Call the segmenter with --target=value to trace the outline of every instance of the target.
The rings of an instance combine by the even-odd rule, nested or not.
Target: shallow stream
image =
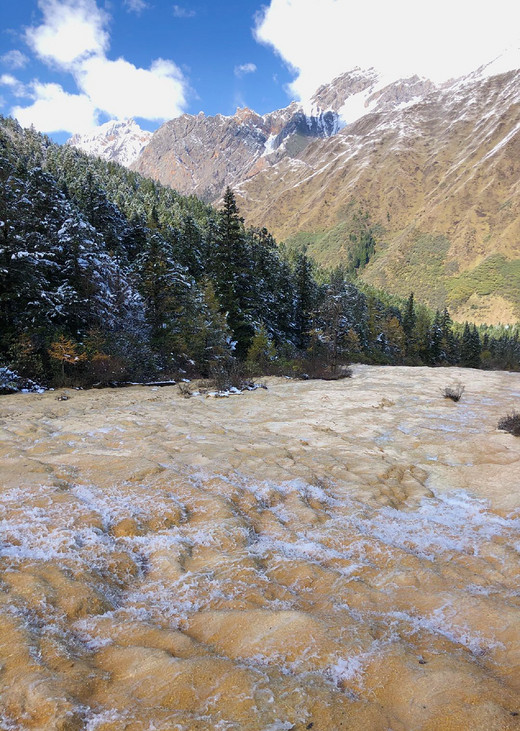
[[[443,369],[355,367],[353,379],[331,382],[268,379],[268,388],[227,398],[181,397],[176,388],[68,392],[69,400],[58,401],[56,391],[0,398],[0,729],[168,730],[247,729],[254,731],[324,730],[375,731],[449,731],[520,729],[520,440],[496,429],[498,419],[517,405],[520,374]],[[458,405],[442,397],[441,390],[460,379],[467,389]]]

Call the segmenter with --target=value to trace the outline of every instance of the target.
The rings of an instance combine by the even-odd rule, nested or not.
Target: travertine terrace
[[[0,519],[0,727],[4,729],[169,730],[200,729],[399,731],[520,729],[520,623],[519,572],[520,440],[496,430],[497,421],[520,399],[520,374],[356,366],[353,379],[330,383],[269,379],[269,388],[227,398],[181,397],[176,388],[68,392],[70,400],[58,401],[56,392],[7,396],[0,399],[1,512]],[[458,379],[467,387],[461,403],[443,399],[441,390]]]

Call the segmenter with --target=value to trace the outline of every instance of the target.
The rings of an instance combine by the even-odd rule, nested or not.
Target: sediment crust
[[[336,382],[267,379],[268,388],[220,399],[183,398],[176,388],[68,391],[69,400],[59,401],[57,392],[8,396],[0,398],[0,506],[0,727],[7,729],[79,729],[111,731],[122,729],[380,730],[515,729],[520,727],[520,602],[518,591],[520,539],[520,441],[496,429],[499,418],[514,407],[520,395],[520,374],[444,369],[354,366],[354,378]],[[458,405],[441,397],[445,386],[459,380],[467,387]]]

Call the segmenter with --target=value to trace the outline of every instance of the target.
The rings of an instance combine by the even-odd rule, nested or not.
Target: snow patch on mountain
[[[67,143],[87,153],[109,161],[113,161],[125,166],[129,165],[136,160],[150,140],[152,133],[141,129],[134,119],[129,119],[120,121],[114,120],[97,127],[93,132],[81,135],[77,134],[70,138]]]
[[[517,123],[515,127],[499,142],[486,154],[482,161],[483,162],[487,160],[491,157],[495,155],[501,149],[514,137],[515,137],[520,130],[520,123]]]
[[[344,127],[345,125],[351,124],[372,111],[376,105],[376,99],[369,100],[373,89],[369,89],[357,93],[349,97],[342,106],[339,111],[339,117]]]

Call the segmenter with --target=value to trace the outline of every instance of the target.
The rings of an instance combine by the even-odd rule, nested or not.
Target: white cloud
[[[134,12],[138,15],[146,9],[150,8],[148,4],[145,0],[124,0],[124,4],[130,12]]]
[[[0,78],[0,84],[7,86],[13,87],[17,85],[19,82],[15,77],[10,74],[3,74]]]
[[[23,98],[24,97],[32,96],[26,85],[24,85],[21,81],[10,74],[2,74],[0,77],[0,85],[7,86],[12,94],[17,97]]]
[[[356,67],[367,68],[374,67],[389,78],[405,77],[416,73],[440,81],[465,74],[496,57],[507,47],[518,47],[520,20],[520,4],[515,0],[494,0],[492,7],[483,0],[441,0],[428,4],[418,4],[416,0],[374,0],[368,4],[349,0],[270,0],[270,4],[257,15],[255,36],[258,41],[273,47],[297,76],[289,90],[300,99],[308,99],[320,84],[327,82],[339,74]]]
[[[44,84],[35,81],[31,86],[35,100],[33,104],[27,107],[15,106],[11,113],[25,127],[33,126],[41,132],[86,132],[94,128],[98,121],[96,110],[90,99],[85,95],[68,94],[59,84],[50,83]]]
[[[0,56],[0,61],[5,65],[13,69],[18,69],[22,68],[27,64],[29,60],[27,56],[17,49],[14,49]]]
[[[244,75],[256,72],[257,68],[254,63],[246,63],[241,65],[235,66],[234,71],[235,76],[239,78],[243,77]]]
[[[148,69],[138,68],[123,58],[111,61],[106,54],[109,43],[107,28],[110,19],[106,12],[99,8],[95,0],[37,0],[44,17],[42,24],[26,30],[26,40],[35,53],[48,64],[69,72],[76,83],[80,94],[70,94],[57,84],[41,84],[34,80],[30,86],[34,103],[28,107],[15,106],[11,113],[24,125],[28,123],[45,132],[60,131],[80,132],[91,129],[101,112],[113,118],[139,117],[155,121],[163,121],[179,115],[185,108],[187,83],[182,73],[172,60],[155,59]],[[136,12],[147,5],[146,0],[126,0],[126,4]],[[15,84],[7,84],[14,94]]]
[[[106,29],[108,18],[107,14],[99,8],[94,0],[39,0],[39,5],[45,18],[42,25],[26,29],[26,39],[29,45],[39,57],[62,68],[70,69],[80,60],[92,54],[103,54],[108,46],[109,38]]]
[[[174,17],[181,18],[190,18],[196,15],[196,10],[189,10],[183,7],[177,5],[173,5],[173,9],[172,7]]]
[[[173,62],[161,59],[154,61],[149,70],[138,68],[121,58],[113,62],[103,57],[95,56],[83,63],[77,77],[79,87],[92,101],[97,108],[116,118],[141,117],[151,120],[165,120],[170,119],[182,113],[185,103],[185,82],[181,72]]]

